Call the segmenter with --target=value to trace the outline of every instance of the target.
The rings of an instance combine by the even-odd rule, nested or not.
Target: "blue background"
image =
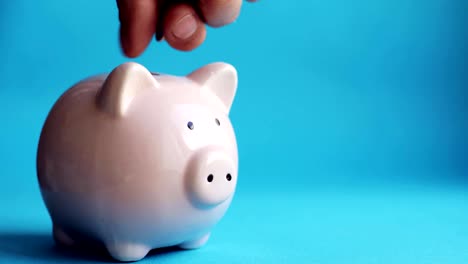
[[[164,43],[153,43],[143,55],[135,60],[156,71],[182,75],[213,61],[225,61],[234,65],[239,71],[239,87],[231,115],[238,137],[240,161],[240,176],[237,194],[231,209],[214,231],[211,239],[205,247],[194,251],[170,251],[148,256],[143,263],[468,263],[468,108],[467,103],[468,89],[468,2],[463,0],[392,0],[262,1],[255,4],[245,3],[239,21],[220,29],[209,29],[206,42],[193,52],[177,52]],[[18,1],[0,1],[0,67],[2,110],[0,129],[0,261],[9,263],[88,262],[107,260],[99,256],[58,251],[54,248],[50,233],[51,223],[38,191],[35,168],[36,149],[41,127],[55,100],[76,81],[93,74],[105,72],[126,61],[119,48],[117,9],[114,1]]]

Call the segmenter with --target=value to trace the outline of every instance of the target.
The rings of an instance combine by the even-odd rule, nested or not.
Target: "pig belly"
[[[195,219],[201,219],[195,215],[190,216],[186,215],[175,218],[166,216],[162,213],[155,212],[147,213],[141,212],[140,214],[130,213],[126,213],[124,208],[119,209],[119,205],[106,202],[106,199],[93,199],[93,194],[66,194],[42,190],[42,194],[52,220],[54,226],[63,229],[75,242],[80,243],[98,242],[105,245],[116,242],[120,243],[131,242],[146,245],[151,248],[158,248],[178,245],[184,242],[196,239],[208,233],[218,219],[209,216],[201,222],[193,221]]]

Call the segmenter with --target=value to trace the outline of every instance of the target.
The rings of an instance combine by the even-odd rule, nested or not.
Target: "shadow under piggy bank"
[[[50,233],[25,233],[3,232],[0,235],[0,258],[11,258],[11,260],[23,259],[24,260],[30,259],[32,263],[42,262],[55,263],[84,263],[88,262],[115,263],[122,263],[112,258],[103,246],[99,245],[95,245],[87,247],[68,248],[64,248],[56,245]],[[143,259],[147,259],[175,257],[175,253],[183,250],[177,247],[167,247],[169,248],[154,249]]]

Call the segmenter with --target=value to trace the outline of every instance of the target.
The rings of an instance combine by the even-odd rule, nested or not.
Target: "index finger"
[[[137,57],[145,50],[151,41],[154,34],[155,34],[158,20],[157,18],[158,2],[157,0],[116,0],[119,11],[120,29],[120,41],[122,49],[125,55],[129,57]]]

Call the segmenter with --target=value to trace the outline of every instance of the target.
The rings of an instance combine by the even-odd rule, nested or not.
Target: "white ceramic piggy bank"
[[[131,62],[120,65],[108,75],[97,76],[81,81],[64,93],[54,105],[45,122],[39,141],[37,161],[38,179],[44,201],[53,223],[53,235],[57,243],[70,246],[85,241],[98,241],[105,246],[112,257],[121,261],[135,261],[144,258],[151,249],[172,246],[179,246],[185,249],[197,248],[205,244],[213,227],[218,223],[228,209],[234,194],[238,175],[238,158],[236,138],[228,116],[237,87],[237,71],[230,65],[221,62],[206,65],[186,76],[175,76],[152,73],[139,64]]]

